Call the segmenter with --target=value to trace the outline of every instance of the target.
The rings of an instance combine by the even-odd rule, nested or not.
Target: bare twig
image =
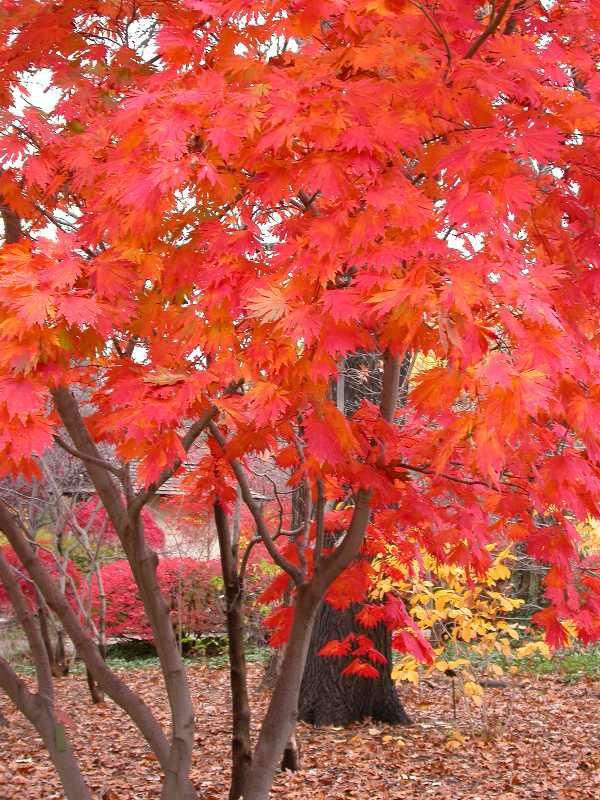
[[[274,562],[282,569],[290,575],[296,585],[300,586],[303,581],[301,570],[282,555],[277,548],[265,522],[261,509],[252,494],[244,468],[237,459],[229,458],[228,460],[240,487],[242,498],[249,510],[254,520],[257,532]],[[226,440],[216,424],[211,421],[208,426],[212,435],[223,450],[226,446]]]
[[[60,447],[71,455],[83,461],[89,462],[101,467],[114,475],[121,480],[123,477],[123,469],[115,466],[109,462],[92,454],[87,454],[71,446],[62,439],[59,435],[55,434],[53,438],[54,440]]]
[[[165,468],[157,479],[145,489],[139,491],[129,506],[129,513],[131,517],[137,516],[140,512],[142,508],[175,473],[182,466],[183,460],[178,458],[170,466]],[[211,406],[188,430],[182,439],[181,443],[186,454],[196,440],[208,426],[211,421],[217,414],[218,410],[215,406]]]
[[[469,486],[480,486],[495,491],[501,491],[496,486],[485,481],[478,479],[474,479],[462,478],[444,473],[438,473],[429,466],[419,466],[400,461],[392,461],[389,466],[395,469],[403,469],[415,472],[431,477],[438,477],[456,483]],[[509,488],[513,488],[523,493],[527,493],[525,489],[517,484],[505,481],[501,481],[501,485]]]

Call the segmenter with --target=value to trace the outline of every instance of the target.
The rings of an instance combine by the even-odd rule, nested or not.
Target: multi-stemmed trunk
[[[298,696],[312,629],[320,598],[308,586],[298,588],[293,623],[281,668],[271,699],[268,710],[262,724],[244,794],[244,800],[267,800],[274,776],[286,746],[293,734],[297,719]]]
[[[0,528],[34,583],[40,591],[46,603],[62,622],[74,646],[100,686],[112,700],[126,712],[145,738],[163,768],[167,765],[169,744],[159,724],[148,707],[106,664],[92,638],[87,634],[69,603],[41,562],[25,537],[9,509],[0,500]]]
[[[39,623],[34,619],[33,615],[11,568],[0,550],[0,582],[6,589],[16,616],[27,638],[37,677],[37,693],[32,692],[4,659],[0,658],[0,686],[20,711],[32,724],[42,739],[61,780],[67,800],[91,800],[91,794],[80,771],[78,762],[72,750],[63,725],[58,717],[55,706],[52,673],[48,653],[40,632]]]
[[[58,412],[77,450],[82,456],[91,479],[123,546],[137,584],[147,617],[151,627],[171,710],[171,738],[168,756],[162,764],[165,775],[161,794],[162,800],[194,800],[196,793],[189,777],[194,739],[194,716],[191,696],[185,668],[172,625],[169,608],[161,592],[156,575],[158,556],[147,546],[140,515],[144,502],[139,496],[123,499],[95,444],[88,431],[76,401],[68,389],[61,387],[53,391],[53,398]]]
[[[66,737],[63,724],[57,719],[53,704],[46,696],[31,693],[24,682],[13,671],[5,660],[0,657],[0,687],[10,698],[13,703],[34,727],[44,743],[51,761],[56,769],[62,784],[67,800],[91,800],[92,796],[81,773],[77,760]]]

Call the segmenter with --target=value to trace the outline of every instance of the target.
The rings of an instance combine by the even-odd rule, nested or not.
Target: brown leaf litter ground
[[[278,775],[272,796],[278,800],[486,800],[598,800],[600,796],[600,684],[584,681],[568,686],[553,678],[521,677],[508,687],[488,689],[481,709],[461,700],[454,721],[449,680],[443,676],[418,688],[402,687],[402,695],[415,723],[410,727],[390,727],[366,723],[345,729],[300,727],[302,771]],[[89,703],[84,677],[76,675],[57,681],[58,706],[69,718],[68,732],[96,798],[108,800],[155,800],[160,794],[160,773],[155,759],[123,713],[110,701],[97,707]],[[199,665],[189,669],[197,716],[196,749],[192,775],[201,800],[223,800],[226,796],[229,746],[228,737],[228,678],[226,670]],[[0,695],[0,800],[57,800],[63,796],[55,773],[32,727]],[[154,667],[127,671],[127,679],[165,721],[166,711],[158,672]],[[254,689],[253,701],[257,711],[264,708],[266,697]],[[261,667],[251,667],[253,686],[259,685]]]

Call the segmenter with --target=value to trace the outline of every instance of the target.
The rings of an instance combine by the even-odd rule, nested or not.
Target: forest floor
[[[391,727],[367,723],[343,729],[299,727],[302,771],[278,775],[272,796],[278,800],[483,800],[597,800],[600,796],[600,683],[587,677],[568,684],[556,675],[517,675],[508,687],[487,689],[481,708],[460,700],[454,720],[450,680],[443,675],[418,687],[401,686],[401,695],[415,723],[409,727]],[[160,773],[155,759],[123,713],[110,701],[96,707],[89,703],[84,676],[77,674],[57,681],[57,700],[83,769],[98,800],[153,800],[159,797]],[[228,758],[228,675],[226,669],[196,664],[189,671],[197,714],[196,752],[192,774],[201,800],[221,800],[226,797]],[[0,800],[37,800],[62,798],[59,782],[39,740],[27,722],[0,695]],[[126,677],[163,720],[167,715],[156,667],[128,669]],[[263,708],[267,698],[254,687],[253,702],[256,712]],[[257,687],[263,668],[251,665],[252,685]]]

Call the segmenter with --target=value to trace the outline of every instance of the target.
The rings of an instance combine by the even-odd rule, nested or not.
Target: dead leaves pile
[[[345,729],[300,727],[302,771],[279,775],[272,793],[277,800],[414,800],[564,800],[594,800],[600,796],[600,687],[593,683],[563,684],[553,679],[529,679],[507,688],[488,690],[481,709],[462,700],[454,721],[449,682],[443,677],[419,689],[403,688],[405,703],[415,722],[414,726],[397,728],[366,723]],[[156,760],[122,712],[110,701],[97,707],[89,703],[84,677],[76,675],[57,682],[59,704],[68,722],[68,733],[97,800],[153,800],[159,797],[161,776]],[[229,747],[227,672],[199,665],[189,670],[197,714],[196,751],[192,776],[202,800],[223,800],[226,796]],[[58,800],[63,797],[56,774],[31,726],[0,695],[0,800]],[[156,669],[129,671],[127,678],[166,724],[167,714]],[[263,708],[266,698],[255,690],[254,699],[257,712]],[[261,667],[252,667],[253,686],[259,686]]]

